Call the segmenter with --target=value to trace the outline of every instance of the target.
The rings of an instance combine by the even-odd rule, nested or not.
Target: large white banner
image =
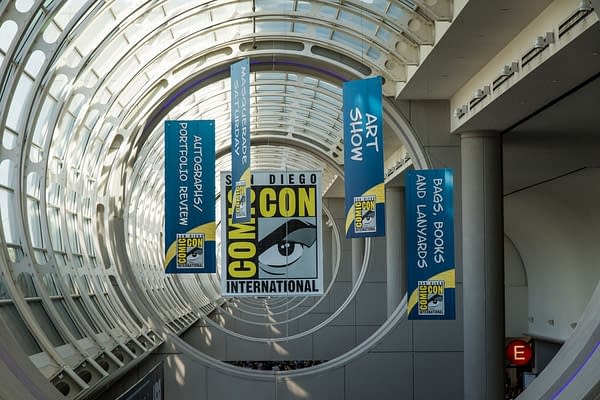
[[[232,178],[230,173],[225,172],[221,174],[221,195],[222,222],[221,226],[222,260],[222,295],[227,296],[274,296],[321,295],[323,291],[322,250],[321,173],[317,171],[252,171],[252,178],[250,196],[250,221],[242,223],[234,223],[232,217]]]

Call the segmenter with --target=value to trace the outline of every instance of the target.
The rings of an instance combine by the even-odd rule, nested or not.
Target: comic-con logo
[[[377,228],[376,219],[376,198],[375,194],[370,196],[366,196],[354,197],[353,201],[354,207],[354,229],[355,233],[376,232]]]
[[[445,315],[444,300],[444,296],[445,282],[436,280],[437,281],[418,281],[418,315]]]
[[[177,250],[176,254],[177,266],[179,268],[204,268],[204,248],[205,238],[203,233],[192,234],[188,233],[177,234]]]
[[[236,183],[235,187],[234,196],[235,214],[236,218],[247,218],[247,192],[248,192],[245,180],[241,180]]]

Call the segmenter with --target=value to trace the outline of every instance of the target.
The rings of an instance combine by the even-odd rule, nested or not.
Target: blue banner
[[[355,238],[379,236],[385,236],[385,199],[383,153],[382,87],[382,81],[381,76],[367,79],[347,82],[343,84],[344,161],[345,183],[345,209],[346,213],[345,228],[347,238]]]
[[[164,264],[166,273],[214,273],[216,269],[215,241],[215,125],[213,120],[207,121],[165,121],[165,259]]]
[[[249,222],[251,218],[250,211],[250,203],[249,199],[251,182],[251,159],[250,152],[251,148],[250,127],[250,104],[249,75],[250,69],[249,64],[249,60],[246,58],[230,66],[231,84],[231,151],[232,175],[234,191],[234,195],[233,202],[234,206],[233,221],[237,223]]]
[[[453,172],[449,169],[407,171],[406,177],[406,243],[408,282],[408,319],[455,319],[455,279],[454,234],[453,185]]]

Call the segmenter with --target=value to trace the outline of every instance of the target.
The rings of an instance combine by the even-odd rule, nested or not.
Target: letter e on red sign
[[[527,364],[531,361],[532,355],[532,349],[530,345],[526,342],[522,340],[517,339],[510,341],[506,347],[506,356],[509,361],[514,365],[518,366],[522,366]]]

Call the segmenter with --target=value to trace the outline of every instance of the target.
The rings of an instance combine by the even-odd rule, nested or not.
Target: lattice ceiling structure
[[[179,299],[172,277],[164,277],[161,257],[163,213],[163,120],[168,119],[212,119],[216,120],[217,170],[229,170],[229,108],[230,104],[229,65],[247,56],[251,61],[251,120],[253,169],[322,169],[324,185],[329,188],[342,173],[343,148],[341,84],[347,80],[376,75],[384,77],[384,95],[393,99],[418,63],[423,49],[433,45],[435,23],[451,20],[450,0],[279,1],[267,0],[242,1],[138,0],[95,1],[19,0],[0,3],[0,210],[7,262],[2,264],[4,279],[0,296],[19,305],[18,296],[39,296],[28,292],[32,282],[57,296],[83,291],[112,293],[105,282],[119,280],[118,266],[127,265],[144,288],[151,303],[154,291]],[[196,277],[178,282],[198,304],[209,304],[215,285]],[[191,310],[177,299],[171,302],[177,306],[162,312],[162,318],[177,331]],[[40,369],[50,378],[60,370],[64,357],[41,346],[51,361],[36,360]],[[387,154],[402,153],[402,145],[396,135],[386,133]]]

